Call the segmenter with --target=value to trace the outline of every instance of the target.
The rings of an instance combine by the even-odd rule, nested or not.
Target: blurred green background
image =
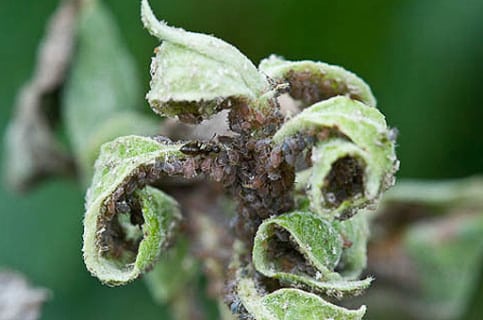
[[[376,0],[372,1],[278,0],[181,0],[175,1],[151,0],[154,11],[171,24],[190,30],[213,34],[235,45],[256,63],[273,52],[291,60],[303,59],[318,60],[340,65],[358,74],[370,84],[389,123],[399,129],[398,154],[402,164],[398,177],[441,179],[483,173],[483,107],[483,0]],[[81,245],[83,202],[83,189],[74,181],[58,180],[47,182],[27,196],[13,195],[2,186],[0,193],[0,266],[22,271],[37,285],[49,288],[53,294],[43,310],[43,319],[163,319],[167,317],[164,309],[154,305],[141,280],[123,288],[106,288],[89,275],[82,262]],[[59,0],[1,0],[0,5],[0,133],[4,130],[11,113],[16,92],[31,75],[37,46],[44,31],[44,25]],[[157,41],[143,30],[139,17],[139,0],[108,0],[107,3],[114,13],[129,47],[134,55],[146,90],[148,86],[150,57]],[[474,307],[466,319],[480,319],[478,309]]]

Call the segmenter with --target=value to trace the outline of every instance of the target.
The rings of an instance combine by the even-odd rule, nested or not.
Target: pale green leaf
[[[317,133],[326,130],[330,133],[324,135],[324,139],[317,141],[312,151],[312,166],[309,172],[305,174],[305,178],[299,176],[298,181],[307,183],[311,209],[328,217],[348,218],[353,214],[355,209],[362,208],[377,201],[381,193],[394,183],[394,173],[397,169],[398,164],[395,153],[395,148],[391,133],[386,124],[384,117],[377,109],[346,97],[339,96],[317,103],[306,109],[285,123],[274,136],[274,142],[282,144],[286,138],[300,134],[306,135],[311,134],[318,140]],[[336,162],[344,159],[349,159],[348,164],[342,163],[342,172],[334,172],[335,176],[342,176],[351,170],[355,172],[362,171],[362,177],[350,176],[344,182],[350,190],[338,190],[336,185],[331,187],[329,178]],[[349,183],[353,179],[360,179],[362,184],[353,186],[362,190],[352,189]]]
[[[368,85],[361,79],[353,73],[342,68],[342,67],[330,65],[322,62],[304,61],[287,61],[272,54],[269,58],[262,60],[259,66],[260,71],[266,74],[271,78],[278,82],[287,82],[290,86],[289,90],[290,94],[294,99],[299,100],[309,105],[339,95],[346,96],[352,99],[360,101],[372,107],[376,107],[376,101]]]
[[[103,282],[110,285],[119,285],[135,279],[151,268],[158,258],[161,251],[168,243],[172,235],[173,230],[181,216],[176,201],[162,192],[146,185],[151,179],[159,177],[163,171],[156,172],[152,178],[153,171],[161,170],[163,164],[173,160],[177,156],[182,159],[179,152],[180,144],[167,144],[150,138],[134,136],[128,136],[119,138],[103,146],[95,167],[95,171],[92,184],[86,195],[86,212],[84,220],[84,260],[89,271]],[[142,214],[143,224],[132,224],[133,207],[129,206],[130,212],[120,212],[112,207],[116,205],[116,201],[122,199],[137,203]],[[131,243],[140,241],[138,248],[132,249]],[[144,179],[144,184],[139,180]]]
[[[308,212],[293,212],[265,220],[259,228],[255,237],[253,251],[253,263],[256,270],[267,277],[279,279],[283,283],[306,287],[311,290],[322,292],[329,295],[340,297],[346,294],[357,294],[368,287],[372,281],[371,277],[361,281],[352,281],[344,279],[334,271],[340,260],[343,249],[343,240],[340,234],[329,222],[318,215]]]
[[[187,238],[178,239],[174,247],[170,248],[167,252],[163,252],[160,257],[159,261],[151,271],[147,273],[144,279],[155,301],[161,304],[165,304],[175,299],[180,295],[184,295],[184,292],[191,281],[196,281],[196,274],[199,270],[196,260],[189,252],[189,243]]]
[[[360,275],[367,265],[367,244],[370,235],[369,224],[369,211],[363,211],[349,219],[342,221],[333,220],[333,225],[340,233],[345,244],[338,267],[340,274],[346,279],[357,279]]]
[[[236,101],[242,100],[253,101],[268,90],[268,83],[264,76],[260,74],[254,65],[237,49],[231,45],[215,37],[198,33],[188,32],[182,29],[171,27],[157,20],[150,7],[147,0],[143,0],[141,10],[142,20],[149,32],[163,42],[156,50],[156,55],[153,59],[151,67],[151,89],[147,95],[147,100],[155,112],[165,116],[185,115],[180,119],[195,122],[213,115],[222,108],[228,108]]]
[[[257,289],[253,280],[246,278],[242,278],[237,286],[241,301],[248,312],[257,320],[291,320],[326,319],[341,320],[362,319],[366,311],[366,307],[362,306],[357,310],[351,310],[334,305],[324,300],[320,297],[314,294],[294,288],[279,289],[269,294],[263,295]]]
[[[140,83],[133,59],[127,49],[116,24],[106,7],[100,1],[89,1],[82,4],[77,29],[77,40],[76,51],[63,96],[63,114],[67,131],[77,162],[80,167],[84,183],[91,179],[93,160],[97,157],[100,145],[116,137],[129,134],[155,134],[158,130],[158,125],[148,116],[142,114],[139,110],[142,100],[142,96]]]

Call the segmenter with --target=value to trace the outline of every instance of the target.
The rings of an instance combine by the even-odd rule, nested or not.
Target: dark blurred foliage
[[[483,130],[480,123],[483,119],[483,37],[483,0],[370,0],[366,1],[282,0],[187,0],[171,1],[151,0],[155,13],[171,24],[190,30],[213,34],[235,45],[256,63],[273,52],[291,60],[303,59],[318,60],[341,65],[363,77],[371,86],[389,123],[400,130],[398,153],[401,163],[399,177],[436,178],[460,177],[482,172]],[[106,288],[89,275],[82,262],[81,241],[84,190],[74,181],[56,181],[47,182],[27,196],[14,195],[3,187],[0,192],[0,265],[24,272],[35,285],[47,287],[54,293],[44,309],[44,319],[159,319],[167,317],[164,309],[155,306],[141,281],[121,288]],[[37,45],[44,31],[44,25],[57,4],[57,0],[2,0],[0,4],[0,132],[4,130],[12,108],[16,92],[31,74]],[[158,42],[143,30],[139,18],[139,1],[108,0],[129,46],[136,58],[146,91],[148,86],[148,68],[152,51]],[[465,319],[480,319],[478,309],[474,307]],[[481,293],[474,300],[475,307],[482,298]]]

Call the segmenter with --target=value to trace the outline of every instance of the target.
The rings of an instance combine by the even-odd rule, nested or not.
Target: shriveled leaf
[[[78,12],[76,1],[63,1],[50,20],[44,37],[41,42],[37,56],[37,60],[33,76],[23,87],[18,95],[14,111],[14,118],[10,121],[6,134],[6,173],[7,181],[12,188],[23,191],[31,187],[37,182],[50,175],[71,175],[74,170],[73,162],[70,156],[56,135],[54,129],[55,124],[48,120],[50,114],[58,114],[60,107],[56,98],[61,88],[65,78],[73,55],[75,26]]]
[[[129,134],[147,135],[156,133],[159,129],[155,122],[149,117],[138,111],[142,101],[141,87],[133,59],[127,49],[116,24],[109,12],[100,1],[90,1],[83,4],[77,30],[77,50],[65,89],[63,113],[70,140],[85,182],[91,178],[93,161],[98,155],[100,145],[116,137]]]

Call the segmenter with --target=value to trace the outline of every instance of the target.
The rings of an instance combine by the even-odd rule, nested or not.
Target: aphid
[[[225,153],[221,153],[220,155],[216,157],[216,163],[221,166],[226,166],[228,163],[228,155]]]
[[[195,175],[196,177],[196,172],[197,164],[194,158],[190,158],[184,163],[183,170],[183,174],[185,178],[193,178]]]
[[[235,152],[228,152],[227,157],[228,155],[228,161],[230,165],[238,165],[240,160],[239,153]]]
[[[126,201],[122,200],[124,201],[119,201],[115,202],[115,206],[116,212],[121,213],[126,213],[130,212],[131,209]]]
[[[255,150],[258,152],[266,152],[268,149],[270,145],[270,140],[268,139],[264,139],[256,141],[255,146]]]
[[[208,157],[201,162],[200,167],[200,168],[202,172],[206,172],[210,171],[210,170],[212,166],[212,162],[213,162],[212,158]]]
[[[281,148],[279,146],[275,146],[277,147],[273,148],[270,154],[270,163],[273,168],[277,168],[281,163],[283,159],[282,158]]]
[[[234,137],[230,136],[222,135],[224,136],[217,136],[216,139],[217,139],[219,143],[225,144],[229,144],[233,143],[234,139]]]
[[[282,229],[278,227],[274,228],[274,233],[277,238],[278,241],[284,242],[288,242],[289,240],[290,234],[284,229]]]
[[[236,179],[237,178],[235,173],[230,173],[232,174],[225,175],[223,182],[223,183],[225,187],[228,186],[233,185],[235,183]]]
[[[276,196],[280,195],[283,191],[283,184],[279,182],[275,183],[274,182],[271,186],[271,194],[272,196]]]
[[[160,167],[162,171],[166,172],[166,174],[171,175],[175,173],[176,171],[176,169],[173,163],[168,162],[164,162],[160,164]]]
[[[110,200],[106,202],[107,213],[112,215],[113,214],[116,212],[116,202],[112,199],[110,199]]]
[[[259,175],[255,176],[251,179],[250,189],[259,189],[265,184],[265,180],[263,176],[257,176]]]
[[[242,303],[240,299],[236,298],[230,305],[230,311],[234,314],[240,314],[243,310],[244,308]]]
[[[183,122],[191,124],[197,124],[201,122],[203,120],[201,116],[189,113],[185,113],[183,114],[178,114],[178,117],[181,122]]]
[[[252,125],[250,122],[246,121],[245,121],[241,123],[241,129],[246,131],[251,129]]]
[[[161,174],[161,171],[160,162],[156,160],[155,164],[152,166],[148,168],[147,173],[146,180],[150,182],[151,183],[154,181],[158,180]]]
[[[342,237],[343,241],[343,248],[351,248],[353,244],[353,242],[351,240],[347,239],[344,237]]]
[[[396,141],[399,134],[399,130],[396,128],[392,128],[388,131],[387,136],[389,140],[394,142]]]
[[[125,192],[125,190],[123,186],[118,187],[115,191],[114,191],[112,195],[112,199],[115,199],[116,200],[123,196]]]
[[[255,121],[259,123],[259,124],[263,124],[265,121],[265,115],[264,117],[263,113],[259,112],[255,112]]]
[[[335,194],[331,192],[327,192],[325,195],[325,199],[328,203],[333,204],[335,204],[337,202],[337,198]]]
[[[130,179],[125,185],[125,190],[126,194],[130,195],[131,194],[138,188],[138,182],[134,179]]]
[[[172,140],[167,137],[163,136],[161,136],[157,135],[159,136],[154,136],[151,138],[157,142],[164,144],[168,144],[172,143]]]
[[[224,168],[219,166],[214,166],[211,173],[212,178],[216,181],[219,182],[221,181],[224,175]]]
[[[273,181],[277,180],[281,178],[281,173],[277,171],[272,171],[274,172],[269,172],[267,176],[268,176],[269,179]]]

